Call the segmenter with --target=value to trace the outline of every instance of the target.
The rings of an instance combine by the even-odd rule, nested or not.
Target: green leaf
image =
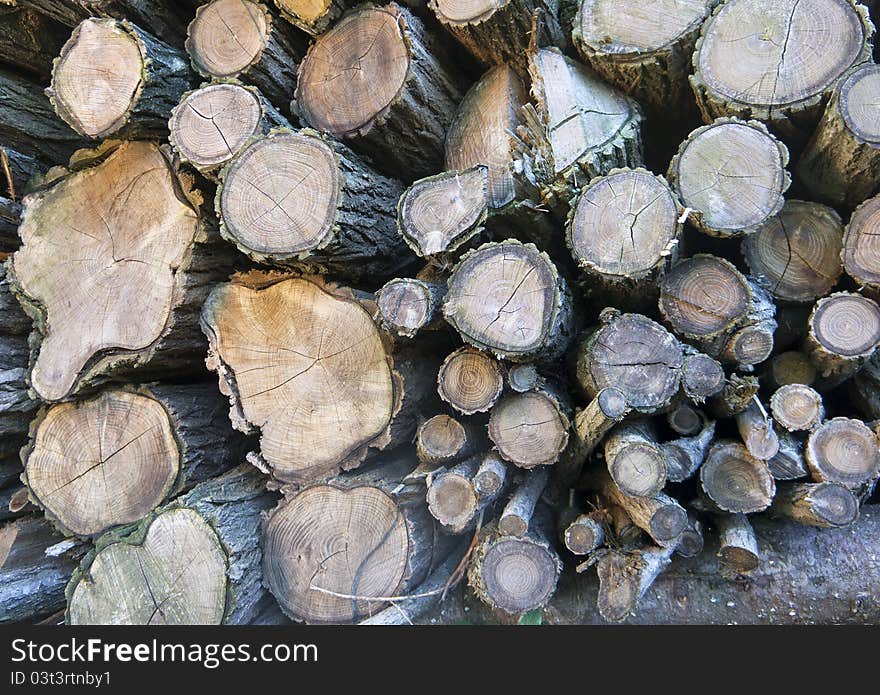
[[[520,616],[517,625],[541,625],[543,620],[543,614],[542,609],[538,608],[524,613]]]

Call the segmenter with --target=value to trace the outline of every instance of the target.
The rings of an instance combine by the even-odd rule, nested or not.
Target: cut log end
[[[875,433],[861,421],[843,417],[837,417],[827,421],[812,431],[808,439],[805,454],[806,460],[813,478],[818,482],[836,482],[849,487],[855,487],[873,480],[880,476],[880,451]]]
[[[859,506],[857,498],[848,488],[837,483],[819,483],[815,484],[793,484],[780,487],[771,510],[775,515],[790,518],[803,524],[823,528],[837,528],[849,526],[855,521],[859,513]]]
[[[624,494],[634,497],[654,497],[665,486],[667,475],[666,457],[657,443],[650,422],[643,420],[623,423],[615,428],[606,439],[604,449],[606,462],[611,477]]]
[[[430,287],[420,280],[408,278],[395,278],[384,285],[377,293],[377,301],[382,324],[396,335],[404,337],[413,337],[432,320],[436,304]]]
[[[440,474],[432,481],[428,487],[426,499],[430,513],[443,527],[453,533],[462,533],[473,519],[478,509],[478,496],[474,488],[471,478],[461,472],[451,471]]]
[[[605,539],[604,525],[592,515],[580,515],[564,528],[562,535],[565,547],[575,555],[587,555],[602,545]]]
[[[196,70],[205,77],[229,78],[239,75],[258,61],[269,39],[271,28],[271,18],[265,6],[249,0],[215,0],[199,7],[194,20],[189,25],[186,46]]]
[[[489,436],[503,458],[522,468],[531,468],[555,463],[566,446],[569,438],[569,421],[553,398],[539,391],[508,395],[492,410],[488,428]]]
[[[700,470],[700,478],[703,489],[712,501],[725,511],[736,513],[749,513],[761,511],[769,507],[775,492],[775,483],[770,473],[766,462],[751,455],[744,445],[739,443],[720,441],[712,446]]]
[[[419,427],[416,437],[416,443],[419,459],[425,463],[438,465],[459,458],[467,444],[467,433],[463,425],[455,419],[447,415],[442,414],[431,417]]]
[[[810,430],[824,418],[824,410],[821,396],[812,388],[803,384],[791,384],[781,387],[772,395],[770,403],[773,414],[777,422],[790,431]]]
[[[877,98],[880,93],[880,70],[874,63],[867,63],[852,71],[846,79],[841,82],[839,89],[839,106],[844,122],[849,130],[860,142],[876,147],[880,146],[880,126],[874,113]]]
[[[474,348],[464,347],[452,353],[444,362],[438,374],[438,391],[441,398],[461,413],[468,415],[489,411],[499,399],[504,385],[501,365],[490,355]]]
[[[873,290],[880,288],[880,250],[880,199],[880,194],[865,201],[854,212],[847,226],[843,242],[843,264],[847,274],[857,283]]]
[[[854,371],[880,346],[880,308],[874,301],[857,294],[839,292],[819,300],[814,307],[809,319],[809,332],[805,346],[808,353],[824,376]]]
[[[505,484],[507,477],[507,468],[503,459],[494,452],[489,452],[483,458],[474,476],[473,485],[480,499],[495,499],[500,493]]]

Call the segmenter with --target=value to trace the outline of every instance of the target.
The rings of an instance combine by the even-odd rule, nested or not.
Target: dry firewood
[[[601,81],[591,70],[564,55],[558,48],[552,47],[531,52],[529,63],[533,103],[523,107],[532,113],[518,129],[523,169],[522,173],[540,193],[542,201],[547,204],[564,220],[574,195],[593,178],[605,175],[615,168],[636,167],[642,163],[640,126],[642,121],[641,110],[635,102]]]
[[[298,66],[307,50],[307,39],[270,11],[264,4],[247,0],[213,0],[199,7],[187,31],[186,47],[194,69],[205,78],[237,78],[246,83],[256,86],[267,99],[284,113],[290,113],[290,101],[294,91]]]
[[[718,440],[711,446],[700,469],[700,480],[703,491],[722,510],[734,513],[748,513],[761,511],[769,507],[775,492],[775,483],[768,469],[767,462],[754,457],[742,443],[725,440]]]
[[[854,488],[872,481],[880,476],[880,450],[877,438],[872,430],[859,420],[842,417],[836,417],[821,424],[812,431],[808,437],[805,453],[806,462],[813,480],[817,482],[835,482]]]
[[[497,523],[499,535],[521,538],[525,536],[528,531],[537,504],[549,480],[549,473],[545,467],[525,473],[500,515]]]
[[[446,291],[445,284],[414,278],[393,278],[377,291],[378,318],[383,328],[397,337],[404,338],[414,338],[419,331],[427,328],[438,319],[443,297]]]
[[[516,614],[542,607],[554,594],[563,565],[551,542],[549,514],[538,514],[538,519],[531,524],[527,535],[520,538],[498,535],[494,523],[484,527],[470,560],[468,575],[469,584],[479,599],[491,607],[508,614]]]
[[[179,173],[165,148],[143,141],[108,141],[96,150],[78,153],[69,172],[54,170],[54,180],[25,197],[21,228],[22,247],[14,254],[8,269],[10,283],[35,324],[29,385],[41,399],[51,402],[65,399],[107,379],[129,377],[136,372],[145,379],[193,370],[204,355],[204,341],[197,328],[198,312],[210,284],[229,273],[233,260],[231,252],[203,222],[198,207],[202,200],[189,177]]]
[[[450,171],[418,180],[403,193],[398,204],[398,229],[408,246],[420,257],[443,257],[453,252],[480,233],[487,217],[489,204],[489,170],[487,166],[479,164],[462,171]]]
[[[274,0],[275,4],[281,12],[285,19],[309,34],[317,37],[325,31],[349,8],[360,4],[358,0],[320,0],[316,2],[312,0]]]
[[[397,232],[393,209],[401,190],[399,183],[378,173],[346,147],[307,129],[294,132],[282,129],[251,141],[222,171],[216,201],[216,208],[221,219],[221,233],[252,259],[262,263],[296,266],[322,271],[328,269],[353,279],[368,278],[373,282],[393,276],[413,259]]]
[[[804,344],[804,351],[822,376],[840,382],[855,373],[872,355],[880,344],[880,307],[872,300],[855,293],[838,292],[817,301],[809,318],[809,329]]]
[[[765,375],[770,385],[778,388],[792,384],[798,384],[810,387],[816,380],[816,369],[806,355],[799,351],[787,351],[774,356],[770,361]]]
[[[688,524],[686,528],[682,533],[681,539],[678,545],[675,549],[676,554],[682,557],[688,558],[700,555],[704,547],[704,542],[703,525],[699,519],[695,514],[688,512]]]
[[[762,122],[720,118],[693,131],[679,148],[669,167],[667,177],[685,206],[690,210],[689,221],[706,234],[721,237],[735,237],[751,234],[756,228],[781,210],[785,201],[783,196],[790,184],[790,177],[786,169],[789,157],[786,146],[770,134]]]
[[[0,6],[0,52],[4,63],[13,67],[18,71],[29,73],[41,81],[47,81],[51,73],[53,60],[69,36],[69,30],[63,25],[51,18],[29,8],[13,4]]]
[[[807,385],[794,383],[783,386],[776,390],[770,400],[770,406],[776,421],[789,431],[810,430],[824,419],[824,408],[822,398],[819,393]]]
[[[598,510],[588,513],[581,513],[579,509],[570,506],[564,509],[559,518],[557,525],[560,541],[572,554],[580,556],[588,555],[605,544],[606,531],[606,524],[605,515]]]
[[[733,417],[747,408],[759,389],[759,380],[753,376],[743,376],[733,373],[727,381],[721,393],[710,401],[710,408],[713,414],[719,418]]]
[[[410,362],[401,355],[394,361],[378,327],[372,321],[371,310],[356,299],[352,291],[315,278],[252,271],[214,289],[204,305],[201,324],[209,340],[208,366],[218,373],[221,391],[230,397],[230,416],[236,430],[261,432],[260,457],[278,482],[303,484],[360,466],[371,449],[380,450],[410,438],[419,415],[420,401],[433,391],[433,364],[422,354],[417,362]]]
[[[284,499],[268,517],[263,530],[263,565],[264,581],[284,612],[291,618],[309,623],[354,622],[382,609],[390,598],[406,595],[426,577],[435,548],[434,522],[425,505],[424,493],[399,485],[400,476],[413,466],[410,456],[403,456],[367,470],[344,474],[326,484],[309,485],[295,495]]]
[[[438,392],[441,398],[459,412],[466,415],[472,415],[479,412],[488,412],[497,402],[501,395],[504,385],[504,378],[501,364],[490,354],[465,345],[452,353],[444,360],[438,373]]]
[[[674,482],[681,482],[693,476],[704,461],[715,434],[716,422],[706,420],[698,433],[692,436],[685,436],[663,443],[660,447],[665,457],[667,472],[667,480]]]
[[[784,0],[770,5],[764,0],[725,0],[704,24],[693,57],[694,74],[689,78],[705,121],[726,115],[767,121],[790,137],[797,137],[799,127],[806,131],[812,128],[821,116],[821,108],[842,75],[852,66],[870,59],[872,28],[866,11],[853,0]],[[815,46],[823,46],[826,50],[816,51]]]
[[[804,456],[805,441],[800,437],[782,428],[778,434],[779,446],[777,454],[767,462],[771,474],[775,480],[792,480],[807,477],[809,473]]]
[[[109,532],[96,540],[95,549],[86,556],[67,587],[66,623],[75,625],[128,624],[149,625],[178,624],[247,624],[255,614],[265,593],[260,577],[261,553],[259,534],[261,515],[275,502],[275,497],[265,491],[265,477],[244,464],[220,476],[203,482],[177,501],[159,510],[140,523]]]
[[[84,544],[67,539],[57,532],[47,520],[35,515],[30,515],[6,523],[0,527],[0,623],[32,623],[63,610],[65,605],[65,588],[86,548]]]
[[[75,403],[57,404],[41,410],[32,423],[30,443],[22,450],[23,480],[28,486],[31,498],[66,535],[95,536],[114,526],[140,521],[171,495],[224,472],[240,462],[245,452],[242,439],[229,426],[222,396],[207,383],[172,386],[155,384],[148,387],[107,390],[93,398]]]
[[[544,383],[544,379],[541,375],[536,365],[532,363],[511,364],[507,370],[507,385],[514,391],[518,393],[523,393],[537,388]]]
[[[637,295],[641,299],[652,288],[667,261],[674,253],[682,227],[680,203],[664,179],[643,169],[614,169],[606,176],[591,180],[574,203],[566,224],[566,241],[578,266],[615,296]]]
[[[535,358],[551,361],[564,353],[572,336],[573,311],[571,295],[564,280],[546,253],[541,252],[532,244],[523,244],[511,239],[502,242],[485,244],[463,256],[450,275],[442,312],[446,320],[470,344],[493,353],[498,357],[518,362],[529,361]]]
[[[703,428],[707,421],[705,415],[691,404],[683,400],[674,404],[666,414],[667,423],[671,429],[681,436],[692,436],[698,434]]]
[[[735,415],[736,424],[741,438],[750,454],[756,458],[767,461],[777,454],[779,449],[779,441],[772,422],[763,406],[754,398],[746,409]]]
[[[435,467],[459,460],[471,454],[475,445],[476,435],[473,428],[445,414],[439,414],[428,419],[419,426],[416,435],[416,449],[419,460],[426,465]]]
[[[684,394],[691,402],[697,405],[703,405],[707,399],[720,393],[725,385],[725,372],[720,362],[705,354],[701,353],[690,345],[683,345],[684,357],[681,370],[681,387]]]
[[[426,499],[429,511],[445,532],[453,534],[461,534],[473,526],[481,506],[485,506],[486,499],[480,499],[473,485],[473,479],[479,464],[479,457],[473,457],[465,461],[430,475],[428,479]]]
[[[880,296],[880,275],[877,271],[877,259],[880,254],[877,239],[880,233],[880,194],[865,201],[856,209],[851,217],[844,233],[842,258],[844,270],[856,283],[874,297]]]
[[[631,94],[651,110],[670,118],[687,112],[687,103],[693,103],[686,82],[690,69],[690,60],[702,23],[714,5],[713,0],[663,0],[649,4],[633,0],[581,0],[574,16],[573,41],[580,55],[606,80]]]
[[[675,547],[688,523],[687,513],[674,499],[662,492],[651,498],[633,497],[622,493],[606,471],[600,469],[596,475],[596,482],[599,490],[610,503],[623,509],[635,525],[642,529],[661,547]]]
[[[732,514],[719,514],[714,517],[720,538],[718,555],[723,569],[736,575],[748,575],[759,567],[760,556],[757,540],[754,531],[745,514],[739,513]]]
[[[865,63],[852,70],[838,85],[825,108],[822,119],[798,162],[796,174],[814,198],[830,205],[852,208],[878,191],[877,179],[880,174],[880,130],[872,111],[880,93],[880,68],[872,63]]]
[[[488,435],[501,457],[519,467],[527,469],[556,464],[569,443],[570,409],[566,401],[559,392],[545,385],[531,392],[508,394],[491,410],[488,426]]]
[[[604,440],[604,452],[606,464],[610,475],[622,493],[632,497],[654,497],[665,487],[667,476],[667,466],[666,457],[658,442],[651,421],[645,418],[627,421],[616,426]]]
[[[429,0],[428,5],[441,25],[471,54],[485,66],[507,62],[522,72],[526,73],[529,47],[536,42],[540,42],[565,47],[568,39],[559,24],[557,14],[560,0],[467,0],[463,2],[454,0]]]
[[[859,503],[855,495],[845,486],[837,483],[823,482],[782,485],[778,489],[769,513],[775,516],[789,518],[801,524],[823,528],[833,528],[851,526],[859,516]]]
[[[296,90],[296,107],[304,120],[317,129],[347,140],[352,147],[374,158],[377,163],[408,180],[434,174],[442,168],[444,135],[462,96],[460,77],[450,71],[451,66],[442,62],[442,50],[435,36],[425,31],[421,22],[407,10],[392,3],[383,7],[364,7],[347,14],[331,29],[317,38],[300,65]]]
[[[184,92],[191,88],[194,78],[184,53],[151,35],[127,20],[88,18],[76,27],[56,60],[48,93],[57,114],[79,134],[96,139],[102,139],[114,134],[118,137],[164,137],[168,131],[168,118]]]
[[[597,561],[597,571],[599,582],[599,590],[597,604],[599,613],[604,620],[611,622],[621,622],[629,616],[658,576],[668,566],[676,546],[657,547],[645,544],[640,547],[609,551]]]
[[[473,478],[473,485],[479,499],[495,499],[500,495],[508,478],[507,466],[503,459],[494,452],[488,452],[483,457]]]
[[[742,242],[742,252],[755,279],[776,298],[788,302],[812,302],[825,295],[833,288],[843,271],[841,256],[843,229],[840,217],[833,209],[820,204],[789,199],[780,213],[759,227],[757,231]]]
[[[224,81],[218,83],[204,84],[197,89],[184,94],[179,104],[173,109],[169,123],[169,142],[183,161],[189,163],[206,176],[213,178],[217,171],[237,155],[252,137],[267,134],[271,128],[285,125],[286,121],[262,96],[255,87],[246,87],[234,81]]]

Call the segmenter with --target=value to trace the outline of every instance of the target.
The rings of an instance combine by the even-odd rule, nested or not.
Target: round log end
[[[491,412],[488,428],[489,437],[503,458],[522,468],[532,468],[555,463],[568,443],[569,433],[569,420],[552,398],[541,392],[528,392],[521,394],[513,394],[504,398]]]
[[[859,420],[842,417],[837,417],[827,421],[812,431],[808,439],[805,452],[806,460],[813,478],[818,482],[836,482],[849,487],[854,487],[872,480],[880,476],[880,449],[874,432]]]
[[[461,413],[468,415],[489,411],[499,398],[503,389],[503,378],[500,364],[489,354],[473,348],[465,347],[454,352],[443,362],[438,374],[438,391],[441,398]]]
[[[561,564],[555,553],[546,545],[527,538],[503,537],[490,543],[479,565],[480,579],[485,589],[485,597],[488,603],[510,614],[517,614],[543,606],[555,592]]]
[[[775,483],[770,473],[766,462],[752,456],[743,444],[730,442],[717,442],[710,449],[700,471],[700,478],[703,490],[723,510],[735,513],[749,513],[761,511],[769,507],[775,493]]]
[[[271,30],[271,18],[265,6],[249,0],[214,0],[199,7],[193,20],[189,25],[186,47],[195,69],[204,77],[228,78],[237,76],[248,69],[259,60],[268,42]]]

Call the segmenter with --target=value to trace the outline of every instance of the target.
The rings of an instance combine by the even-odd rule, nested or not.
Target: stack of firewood
[[[871,500],[880,465],[880,68],[873,63],[870,10],[854,0],[432,0],[373,6],[341,0],[6,0],[0,3],[0,269],[0,621],[111,623],[405,622],[415,620],[460,586],[504,619],[547,606],[565,576],[591,576],[598,589],[567,615],[625,621],[676,555],[696,559],[725,581],[760,586],[759,594],[804,581],[804,566],[878,566]],[[871,619],[880,615],[880,600],[861,613],[838,607],[863,595],[860,583],[841,576],[823,620]],[[789,541],[801,570],[766,572],[766,540],[755,528],[773,529],[776,557]],[[693,620],[724,621],[724,612],[699,602]],[[695,583],[692,604],[707,597]]]

